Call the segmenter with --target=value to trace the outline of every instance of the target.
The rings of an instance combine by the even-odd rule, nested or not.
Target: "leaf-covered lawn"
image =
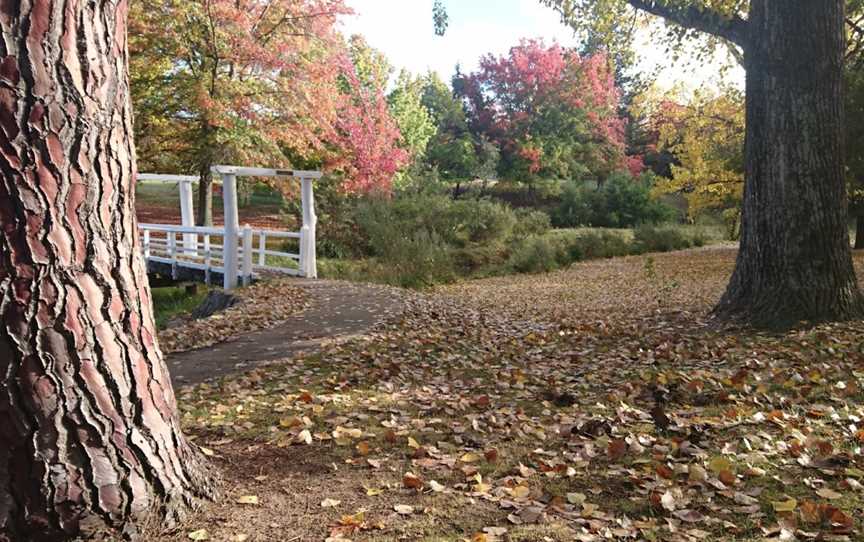
[[[779,335],[722,330],[704,321],[733,267],[733,249],[708,249],[586,263],[550,275],[516,276],[463,283],[428,294],[393,293],[406,296],[407,312],[371,336],[328,347],[324,352],[212,385],[180,390],[185,426],[226,475],[226,496],[167,539],[185,540],[191,533],[212,540],[512,540],[861,540],[864,524],[864,322],[820,326]]]

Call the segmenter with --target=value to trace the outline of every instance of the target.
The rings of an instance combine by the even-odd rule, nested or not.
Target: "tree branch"
[[[745,47],[747,39],[746,32],[748,22],[737,15],[730,17],[722,14],[712,9],[693,6],[676,7],[668,5],[665,0],[626,0],[633,7],[659,17],[683,27],[711,34],[731,42],[743,48]]]

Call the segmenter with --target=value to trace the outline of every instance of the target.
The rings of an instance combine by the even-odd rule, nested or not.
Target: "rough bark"
[[[209,164],[200,168],[199,175],[199,182],[197,194],[197,208],[198,210],[196,222],[198,226],[205,226],[209,227],[213,225],[213,199],[212,195],[213,189],[213,179]]]
[[[862,315],[862,301],[852,265],[848,233],[843,161],[843,112],[844,0],[752,0],[745,47],[746,77],[746,180],[743,208],[741,242],[735,269],[726,292],[714,312],[721,317],[739,319],[759,326],[782,327],[801,321],[841,320]]]
[[[133,534],[135,523],[156,509],[172,520],[209,491],[211,480],[198,453],[181,435],[173,390],[155,336],[150,294],[137,236],[132,181],[135,168],[131,115],[128,97],[125,2],[62,0],[0,0],[0,351],[0,541],[53,541],[117,530]]]

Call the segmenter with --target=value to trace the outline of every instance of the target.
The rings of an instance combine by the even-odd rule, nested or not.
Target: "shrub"
[[[487,200],[458,200],[452,201],[448,209],[448,218],[455,233],[455,244],[465,246],[471,243],[492,243],[505,241],[511,235],[517,223],[517,217],[512,209],[504,205]]]
[[[648,225],[637,228],[634,232],[634,242],[640,252],[664,252],[688,248],[692,246],[691,240],[686,237],[677,229],[669,227],[661,228]]]
[[[515,213],[506,206],[486,200],[455,200],[439,195],[414,195],[393,200],[380,198],[365,200],[357,206],[355,218],[362,235],[366,238],[370,255],[378,255],[394,237],[409,237],[416,232],[422,231],[436,235],[445,246],[464,247],[473,243],[491,243],[502,242],[510,236],[516,221]]]
[[[567,250],[571,261],[576,261],[603,258],[609,258],[631,254],[633,249],[632,244],[619,235],[611,232],[592,232],[581,233],[569,242]]]
[[[560,203],[554,214],[553,223],[559,227],[593,226],[619,228],[631,227],[646,223],[657,223],[672,220],[678,211],[662,202],[652,199],[650,193],[650,181],[645,179],[635,180],[625,175],[614,175],[599,188],[591,188],[582,183],[569,183],[562,192]]]
[[[453,259],[450,251],[436,234],[431,232],[421,230],[414,232],[408,236],[394,238],[394,243],[387,248],[380,262],[381,268],[379,276],[382,282],[393,285],[409,288],[420,288],[451,280],[455,277]]]
[[[511,253],[507,266],[520,273],[527,273],[546,272],[556,269],[562,263],[566,262],[566,253],[560,246],[547,236],[532,236],[517,244]]]
[[[522,208],[516,210],[516,222],[512,234],[516,239],[528,237],[534,235],[542,235],[548,232],[551,227],[551,220],[549,215],[542,211]]]

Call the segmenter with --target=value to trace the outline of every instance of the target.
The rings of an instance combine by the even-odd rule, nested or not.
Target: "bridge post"
[[[303,225],[301,229],[300,248],[300,264],[302,275],[307,278],[317,278],[316,241],[316,233],[317,217],[315,213],[314,204],[313,179],[309,177],[301,177],[301,200],[303,216]]]
[[[193,200],[192,180],[181,180],[179,183],[179,188],[181,212],[181,222],[184,227],[195,227]],[[198,242],[197,235],[193,233],[184,233],[183,238],[184,255],[194,256],[198,256],[197,244]]]
[[[220,173],[222,178],[223,194],[224,229],[223,252],[223,258],[224,274],[223,287],[226,291],[236,288],[238,283],[238,251],[239,221],[237,202],[237,196],[236,175],[232,173]]]

